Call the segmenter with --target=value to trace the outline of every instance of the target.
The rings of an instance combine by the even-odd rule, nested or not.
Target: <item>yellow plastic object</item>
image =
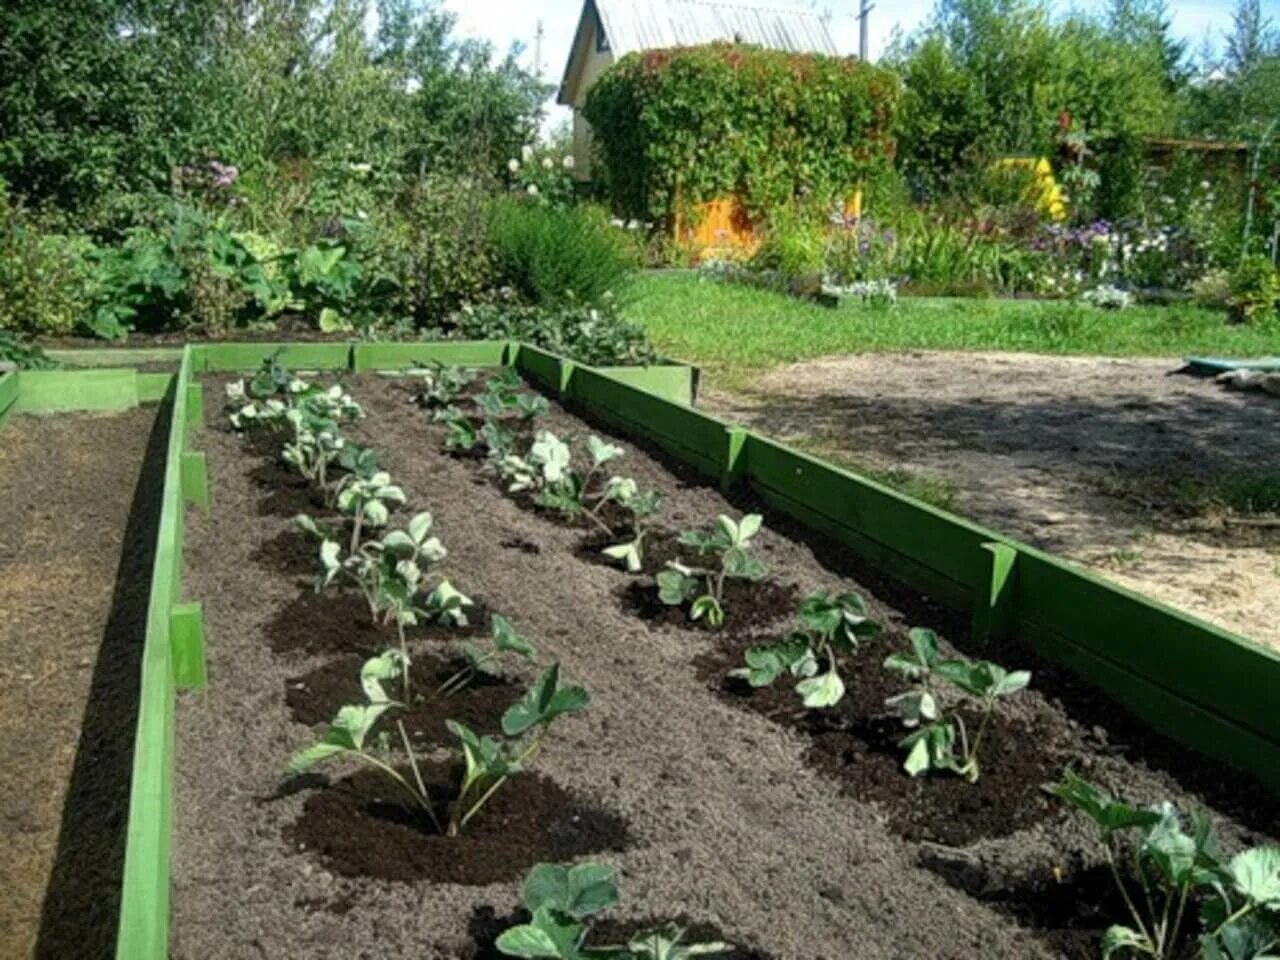
[[[1056,222],[1066,219],[1067,211],[1065,196],[1055,177],[1050,161],[1043,157],[1005,157],[995,161],[992,169],[1028,169],[1034,174],[1034,178],[1024,198],[1040,212]]]
[[[678,217],[675,231],[679,244],[697,261],[709,259],[743,260],[752,256],[760,245],[761,237],[745,206],[738,197],[724,196],[710,201],[694,205],[688,218]],[[863,191],[858,189],[846,200],[843,211],[845,218],[858,220],[863,214]]]

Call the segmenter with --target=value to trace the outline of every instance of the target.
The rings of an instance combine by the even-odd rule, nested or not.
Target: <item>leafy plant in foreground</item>
[[[624,450],[593,435],[586,440],[591,463],[584,473],[574,469],[571,446],[549,431],[539,431],[525,457],[507,456],[501,463],[500,470],[509,481],[509,492],[532,491],[535,503],[569,518],[586,517],[612,537],[614,531],[597,516],[601,508],[621,491],[621,478],[614,477],[598,489],[593,489],[593,482],[605,465],[621,457]]]
[[[525,958],[558,958],[562,960],[603,960],[608,957],[623,960],[684,960],[691,957],[724,954],[732,949],[730,945],[718,942],[695,944],[683,944],[684,931],[673,923],[638,933],[624,946],[588,946],[586,942],[590,934],[589,918],[615,905],[619,897],[612,869],[604,865],[588,863],[567,867],[543,863],[534,867],[526,879],[523,892],[524,905],[531,915],[529,922],[507,929],[497,938],[496,945],[504,955]]]
[[[775,644],[751,647],[745,653],[746,666],[731,671],[729,675],[745,679],[754,687],[768,686],[785,673],[800,679],[795,688],[807,708],[826,708],[834,706],[845,696],[845,685],[839,673],[838,653],[856,654],[860,639],[878,634],[882,626],[868,617],[863,599],[854,592],[835,595],[819,591],[806,598],[800,609],[801,629],[792,631],[786,638]]]
[[[438,419],[439,412],[454,406],[477,376],[475,370],[433,361],[422,374],[421,390],[415,395],[415,400],[429,410],[435,411],[431,418]]]
[[[912,648],[910,655],[892,654],[884,661],[885,668],[916,682],[913,689],[886,699],[885,705],[895,712],[912,732],[898,744],[909,751],[903,767],[913,777],[931,770],[951,770],[976,783],[980,775],[979,755],[981,746],[1000,699],[1016,694],[1027,687],[1032,675],[1026,671],[1008,671],[991,661],[939,660],[937,635],[928,630],[916,629],[909,634]],[[934,688],[934,679],[940,679],[955,689],[979,711],[981,718],[976,734],[971,738],[959,710],[942,711]]]
[[[690,603],[690,618],[696,621],[705,617],[710,626],[719,627],[724,621],[724,586],[728,579],[760,580],[765,576],[766,570],[762,562],[750,554],[751,542],[761,529],[763,518],[758,514],[747,514],[738,522],[725,515],[718,516],[714,529],[689,531],[680,535],[679,543],[696,548],[700,554],[709,554],[717,560],[715,567],[699,568],[672,561],[657,576],[660,600],[667,605],[679,606]]]
[[[465,764],[455,799],[449,806],[446,819],[442,821],[432,801],[416,755],[402,723],[397,724],[409,770],[407,775],[394,767],[388,750],[376,755],[365,746],[369,732],[380,716],[397,704],[387,697],[381,682],[398,677],[403,665],[400,655],[394,651],[368,662],[361,676],[367,704],[343,706],[319,742],[297,753],[290,762],[291,771],[298,774],[325,760],[342,757],[359,760],[391,778],[442,834],[455,837],[512,776],[524,771],[542,749],[555,719],[585,709],[590,699],[585,688],[559,685],[559,665],[554,663],[537,678],[525,695],[504,713],[501,724],[503,736],[479,736],[461,722],[450,720],[445,725],[458,740]]]
[[[360,536],[365,527],[378,528],[385,526],[389,520],[391,507],[404,504],[407,498],[402,488],[392,483],[390,474],[384,471],[378,471],[365,478],[354,473],[343,480],[337,499],[337,506],[340,511],[353,519],[349,553],[356,553],[360,543]]]
[[[0,364],[10,363],[21,369],[35,370],[40,369],[56,369],[60,364],[47,355],[40,346],[26,342],[23,338],[7,330],[0,329]]]
[[[1200,949],[1205,960],[1272,960],[1280,946],[1280,847],[1251,848],[1224,862],[1211,821],[1204,813],[1192,812],[1189,832],[1184,830],[1182,818],[1170,803],[1139,809],[1116,799],[1069,770],[1051,792],[1090,819],[1097,829],[1104,857],[1133,926],[1116,924],[1107,929],[1102,942],[1103,958],[1127,954],[1166,960],[1177,952],[1189,908],[1200,899]]]

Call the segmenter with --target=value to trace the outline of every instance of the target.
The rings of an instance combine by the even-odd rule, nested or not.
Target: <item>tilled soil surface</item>
[[[1280,522],[1274,517],[1237,517],[1211,509],[1204,515],[1185,516],[1184,497],[1222,482],[1259,481],[1280,490],[1280,397],[1228,391],[1211,380],[1183,374],[1178,360],[937,351],[830,356],[768,370],[744,395],[705,391],[700,406],[765,433],[857,467],[900,471],[943,480],[955,491],[955,512],[1087,566],[1109,578],[1262,643],[1280,647]]]
[[[178,712],[172,953],[176,960],[227,958],[472,958],[493,956],[493,938],[519,904],[519,884],[533,856],[600,860],[617,866],[624,900],[610,917],[623,926],[645,919],[687,918],[740,945],[739,957],[799,959],[1095,957],[1100,932],[1116,917],[1088,830],[1043,797],[1040,787],[1070,765],[1135,801],[1209,805],[1229,847],[1262,840],[1280,810],[1241,779],[1145,734],[1088,691],[1018,649],[994,651],[1004,665],[1034,670],[1032,690],[1011,702],[991,736],[982,780],[974,788],[946,776],[913,781],[899,771],[898,728],[886,722],[879,700],[892,691],[879,663],[916,625],[937,627],[949,654],[968,645],[963,626],[788,520],[767,513],[758,551],[771,577],[727,596],[728,623],[715,633],[654,603],[653,567],[681,553],[673,534],[756,506],[721,494],[623,438],[626,455],[614,468],[667,495],[646,572],[635,577],[600,562],[598,533],[558,521],[506,495],[470,459],[441,452],[444,430],[411,404],[405,382],[361,375],[348,384],[369,415],[352,434],[383,452],[383,462],[410,497],[403,514],[429,508],[449,555],[442,567],[459,588],[505,616],[593,697],[587,711],[560,721],[534,768],[472,836],[449,842],[427,834],[381,784],[344,766],[291,781],[284,774],[287,758],[324,728],[310,724],[353,688],[360,655],[379,647],[348,598],[310,596],[312,578],[299,561],[309,548],[279,507],[279,483],[264,470],[264,448],[230,434],[217,408],[222,382],[210,379],[207,426],[196,444],[208,452],[214,508],[188,516],[186,594],[205,603],[210,685],[204,696],[184,696]],[[800,598],[816,589],[860,591],[886,629],[846,666],[847,700],[821,718],[805,714],[786,687],[752,692],[724,679],[746,646],[786,632]],[[512,702],[534,671],[507,663],[498,678],[458,701],[459,718],[509,687]],[[461,634],[434,627],[413,637],[426,673],[453,658]],[[584,440],[590,428],[554,404],[538,425]],[[448,773],[445,753],[429,752],[431,780]],[[512,831],[504,863],[501,832]]]
[[[164,461],[163,435],[154,406],[112,415],[84,414],[15,417],[0,429],[0,750],[0,887],[0,957],[105,958],[113,956],[120,895],[139,676]]]

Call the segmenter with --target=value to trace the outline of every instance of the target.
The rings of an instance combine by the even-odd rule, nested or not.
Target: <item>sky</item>
[[[582,0],[443,0],[442,5],[459,16],[458,31],[467,36],[487,39],[504,51],[514,42],[525,44],[524,62],[532,67],[538,23],[543,25],[542,57],[543,77],[552,84],[559,81],[583,5]],[[1168,0],[1175,32],[1188,39],[1191,50],[1199,50],[1206,36],[1217,46],[1230,24],[1233,0]],[[927,18],[935,0],[876,0],[870,21],[870,47],[872,60],[879,56],[896,26],[909,31]],[[857,53],[858,27],[855,14],[858,0],[750,0],[761,6],[797,6],[832,12],[831,31],[841,53]],[[1103,6],[1104,0],[1077,0],[1073,3],[1052,0],[1055,10],[1067,11],[1073,7],[1089,10]],[[1280,25],[1280,0],[1262,0],[1264,14]],[[565,116],[557,110],[548,119],[553,124]]]

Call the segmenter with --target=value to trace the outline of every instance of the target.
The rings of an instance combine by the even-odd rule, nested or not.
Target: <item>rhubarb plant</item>
[[[804,600],[799,611],[800,628],[789,633],[786,638],[777,643],[749,648],[745,655],[746,666],[731,671],[729,675],[744,679],[753,687],[769,686],[784,674],[798,680],[795,689],[807,709],[832,708],[844,698],[846,688],[840,672],[839,656],[856,654],[861,639],[877,635],[881,630],[880,624],[870,618],[862,599],[856,592],[834,595],[818,591]]]
[[[496,946],[506,956],[525,958],[558,958],[562,960],[686,960],[693,957],[722,955],[733,949],[728,943],[684,943],[684,930],[673,923],[640,932],[623,945],[603,946],[589,945],[591,917],[617,904],[619,896],[612,868],[590,862],[569,867],[543,863],[534,867],[525,880],[522,902],[530,915],[529,921],[510,928],[497,937]]]
[[[762,517],[758,514],[749,514],[736,522],[729,516],[719,515],[714,529],[689,531],[680,535],[679,543],[695,548],[701,555],[709,555],[715,562],[714,566],[696,567],[672,561],[657,576],[660,601],[671,606],[689,605],[690,618],[695,621],[705,618],[711,627],[719,627],[725,620],[724,587],[729,579],[761,580],[767,573],[763,563],[751,554],[752,542],[762,527]]]
[[[931,770],[950,770],[975,783],[980,777],[980,750],[991,723],[997,714],[999,702],[1025,689],[1032,678],[1028,671],[1010,671],[992,662],[939,658],[937,637],[931,630],[911,630],[911,654],[891,654],[884,663],[885,668],[914,682],[912,689],[887,699],[885,705],[897,715],[911,732],[898,745],[908,751],[903,767],[911,776],[919,776]],[[958,707],[947,711],[941,709],[936,684],[939,679],[960,695],[960,702],[975,709],[980,717],[976,732],[971,736]]]
[[[1199,949],[1205,960],[1273,960],[1280,948],[1280,847],[1252,847],[1224,860],[1211,822],[1205,814],[1192,812],[1188,832],[1178,811],[1169,802],[1141,809],[1116,799],[1069,770],[1051,792],[1094,823],[1103,857],[1128,914],[1126,922],[1109,927],[1102,938],[1102,957],[1125,956],[1170,960],[1181,952],[1186,923],[1199,902]]]

